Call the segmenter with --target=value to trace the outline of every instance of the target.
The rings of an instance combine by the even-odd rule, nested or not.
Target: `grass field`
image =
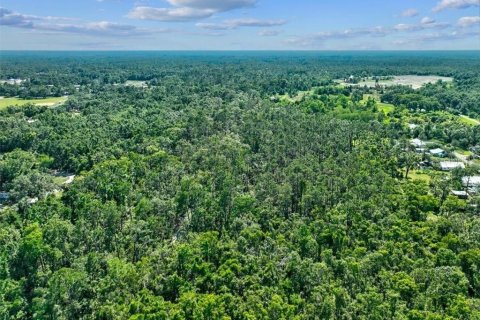
[[[411,170],[409,173],[408,178],[412,180],[420,180],[425,182],[428,183],[432,180],[431,176],[427,174],[420,170]]]
[[[382,103],[380,101],[380,94],[376,93],[374,94],[364,94],[363,97],[362,103],[366,104],[369,98],[373,98],[375,100],[377,104],[378,110],[383,112],[386,115],[391,112],[395,109],[394,105],[390,104]]]
[[[377,106],[379,110],[385,112],[383,113],[387,114],[391,112],[394,111],[395,106],[391,104],[381,103],[377,103]]]
[[[26,104],[31,103],[38,105],[47,106],[52,106],[66,101],[68,97],[48,97],[50,98],[40,99],[31,99],[9,98],[4,98],[0,99],[0,110],[14,105],[21,106]]]
[[[461,155],[465,156],[469,156],[473,154],[471,151],[460,149],[458,149],[455,151]]]
[[[477,120],[464,115],[461,115],[459,118],[459,120],[463,123],[470,125],[480,125],[480,121]]]
[[[282,95],[278,95],[278,97],[281,101],[296,102],[300,101],[301,100],[306,96],[308,95],[312,95],[314,93],[314,89],[312,89],[308,91],[299,91],[296,96],[292,97],[291,97],[287,94]]]
[[[67,180],[69,178],[62,176],[53,176],[53,180],[55,184],[60,185],[64,184]]]

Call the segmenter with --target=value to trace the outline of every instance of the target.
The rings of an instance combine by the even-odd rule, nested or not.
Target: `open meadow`
[[[65,102],[68,98],[64,96],[65,97],[51,97],[39,99],[22,99],[14,97],[12,98],[0,98],[0,110],[6,108],[10,106],[20,106],[28,104],[33,104],[41,106],[54,106],[61,103]]]

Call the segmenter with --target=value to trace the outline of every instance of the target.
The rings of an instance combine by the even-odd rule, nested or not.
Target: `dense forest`
[[[68,53],[4,52],[0,54],[0,79],[22,79],[22,83],[0,83],[0,97],[22,99],[68,96],[67,101],[50,107],[33,103],[0,107],[0,319],[392,319],[480,319],[480,195],[463,178],[478,176],[480,167],[480,84],[480,58],[478,52],[350,52],[336,53],[214,52],[206,53],[112,52]],[[414,88],[402,85],[364,85],[364,79],[404,75],[433,75],[453,78],[451,82],[437,81]],[[443,159],[427,149],[440,149],[451,162],[463,165],[450,171],[441,169]],[[415,148],[410,141],[426,141],[427,147]],[[345,83],[348,76],[361,79],[354,84]]]

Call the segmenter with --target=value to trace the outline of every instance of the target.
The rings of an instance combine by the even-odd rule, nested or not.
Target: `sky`
[[[0,0],[0,50],[480,50],[480,0],[244,0]]]

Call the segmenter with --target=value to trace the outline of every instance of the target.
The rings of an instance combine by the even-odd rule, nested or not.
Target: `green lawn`
[[[0,110],[13,105],[21,106],[26,104],[31,103],[38,105],[50,106],[58,104],[63,102],[67,100],[67,97],[48,97],[50,98],[40,99],[31,99],[9,98],[4,98],[0,99]]]
[[[472,152],[468,150],[459,149],[455,150],[455,151],[462,155],[467,156],[469,156],[473,154]]]
[[[463,123],[470,125],[480,125],[480,121],[477,120],[464,115],[460,115],[462,116],[459,116],[459,120]]]
[[[60,185],[64,184],[67,179],[69,178],[62,176],[53,176],[53,180],[55,184]]]
[[[314,93],[314,89],[310,89],[312,90],[304,91],[298,91],[296,96],[292,97],[291,97],[287,94],[282,95],[278,95],[278,98],[282,101],[287,101],[293,103],[293,102],[297,102],[301,100],[306,96],[308,95],[312,95]]]
[[[420,170],[411,170],[409,173],[408,178],[412,180],[420,180],[425,182],[428,183],[430,182],[432,178],[431,177],[429,174],[427,174]]]
[[[366,103],[369,98],[373,98],[378,104],[380,101],[380,95],[379,93],[376,93],[372,94],[365,94],[363,95],[363,99],[362,101]]]
[[[377,103],[377,106],[379,110],[385,112],[383,113],[387,114],[391,112],[394,111],[395,108],[394,105],[390,104],[382,103]]]

